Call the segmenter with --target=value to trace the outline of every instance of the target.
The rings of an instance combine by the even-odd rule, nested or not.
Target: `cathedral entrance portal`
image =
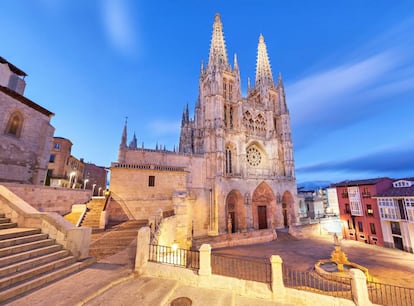
[[[234,233],[244,229],[246,229],[245,210],[244,212],[243,198],[240,192],[236,190],[232,190],[228,195],[226,199],[226,209],[225,213],[226,219],[226,229],[227,233]]]
[[[267,215],[266,210],[267,210],[265,205],[260,205],[256,208],[258,208],[258,225],[259,229],[266,229],[267,227]]]
[[[283,219],[283,223],[285,228],[288,227],[288,221],[287,212],[286,203],[282,203],[282,207]]]
[[[289,227],[292,223],[293,222],[295,222],[294,202],[294,201],[293,197],[289,191],[286,191],[283,195],[282,199],[282,203],[283,223],[285,228]]]
[[[253,214],[253,227],[256,229],[265,229],[273,227],[275,223],[276,211],[276,200],[272,190],[265,182],[262,182],[256,189],[253,194],[252,198]]]

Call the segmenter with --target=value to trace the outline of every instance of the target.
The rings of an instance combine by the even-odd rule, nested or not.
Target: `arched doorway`
[[[256,189],[253,194],[252,200],[253,218],[253,227],[256,229],[262,229],[273,228],[275,223],[274,217],[276,212],[276,204],[275,197],[271,188],[263,181]]]
[[[283,195],[282,200],[282,204],[283,224],[286,229],[287,228],[292,224],[292,220],[295,220],[294,211],[294,200],[292,195],[289,191],[285,191]]]
[[[229,232],[230,227],[229,222],[231,225],[231,232],[234,233],[246,229],[245,212],[243,208],[243,198],[240,192],[236,190],[232,190],[227,196],[226,201],[226,231]]]

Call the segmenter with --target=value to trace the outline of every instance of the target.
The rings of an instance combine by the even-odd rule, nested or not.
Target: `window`
[[[226,148],[226,174],[231,174],[232,172],[232,161],[231,150],[230,148]]]
[[[391,222],[391,230],[392,234],[399,235],[401,235],[400,224],[397,222]]]
[[[155,176],[149,176],[148,186],[150,187],[154,187],[155,185]]]
[[[363,232],[363,225],[362,221],[358,221],[358,228],[359,232]]]
[[[350,214],[351,210],[350,212],[350,205],[349,204],[345,204],[345,214]]]
[[[50,155],[49,161],[50,163],[54,163],[55,159],[55,155],[51,154],[53,155]]]
[[[23,123],[23,119],[22,115],[18,112],[14,112],[16,113],[12,113],[9,119],[5,132],[7,134],[13,135],[17,137],[20,137],[22,127]]]
[[[54,149],[56,150],[60,150],[61,146],[60,143],[54,143]]]
[[[369,216],[373,216],[374,214],[373,210],[372,205],[368,204],[366,205],[367,207],[367,215]]]
[[[371,234],[375,235],[376,233],[375,224],[374,223],[370,223],[370,226]]]

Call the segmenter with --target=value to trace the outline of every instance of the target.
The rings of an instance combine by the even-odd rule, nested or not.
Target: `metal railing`
[[[368,295],[371,302],[382,305],[387,306],[409,306],[414,305],[414,288],[409,288],[370,281],[367,283],[368,289]]]
[[[246,258],[238,257],[234,257],[227,255],[211,254],[211,261],[212,273],[215,274],[249,280],[266,283],[271,283],[271,265],[269,259],[268,261]]]
[[[331,279],[327,279],[322,277],[315,272],[311,271],[297,271],[283,264],[283,278],[285,287],[288,287],[297,289],[331,296],[344,298],[352,300],[351,283],[351,277],[342,277],[336,276]]]
[[[193,251],[184,249],[176,248],[165,246],[150,244],[149,247],[149,261],[153,262],[169,264],[176,266],[179,266],[194,270],[199,270],[199,251]]]

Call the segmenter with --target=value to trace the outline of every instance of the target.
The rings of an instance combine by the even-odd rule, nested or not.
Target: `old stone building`
[[[223,234],[229,232],[246,232],[255,230],[287,227],[297,222],[296,193],[296,185],[289,113],[286,102],[283,82],[280,73],[276,82],[273,77],[264,37],[260,34],[258,43],[255,84],[251,87],[249,80],[247,96],[243,98],[241,90],[240,72],[236,54],[232,66],[228,60],[221,19],[217,13],[214,21],[208,63],[201,66],[199,85],[199,93],[194,112],[194,118],[190,118],[188,105],[183,113],[180,139],[178,152],[162,149],[152,150],[138,147],[135,135],[128,146],[127,139],[127,126],[125,126],[119,151],[118,162],[111,164],[110,190],[113,196],[130,216],[139,219],[146,219],[158,209],[169,210],[175,209],[175,213],[186,217],[176,224],[185,231],[195,236]]]
[[[50,122],[53,113],[32,101],[24,96],[25,82],[24,78],[27,74],[0,56],[0,181],[5,182],[14,182],[30,184],[44,184],[46,175],[50,152],[52,146],[54,129]]]

